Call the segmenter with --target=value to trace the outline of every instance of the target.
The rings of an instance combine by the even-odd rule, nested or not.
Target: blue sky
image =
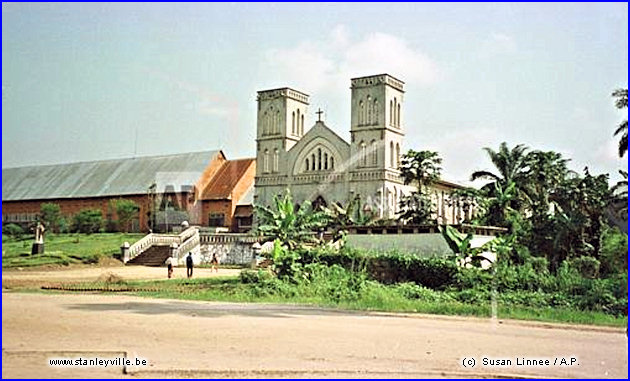
[[[2,3],[2,167],[127,157],[165,154],[222,148],[229,158],[254,156],[256,90],[289,86],[311,94],[311,125],[315,118],[314,111],[321,106],[326,123],[347,140],[350,120],[350,78],[386,72],[406,81],[406,148],[437,150],[442,155],[445,178],[464,183],[474,170],[492,168],[481,147],[523,143],[533,148],[560,151],[572,160],[571,167],[580,171],[587,164],[595,173],[608,172],[616,180],[618,168],[627,169],[627,159],[618,159],[612,131],[628,113],[615,110],[610,93],[617,87],[627,87],[628,59],[628,3],[488,4],[162,4],[34,4]]]

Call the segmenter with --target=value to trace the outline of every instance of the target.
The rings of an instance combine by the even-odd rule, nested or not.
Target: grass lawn
[[[128,291],[140,296],[174,299],[206,301],[271,303],[301,304],[355,310],[468,316],[483,317],[491,317],[490,301],[483,304],[473,304],[454,301],[430,301],[419,299],[408,299],[396,293],[388,285],[367,290],[354,299],[344,298],[338,299],[333,296],[314,293],[308,295],[290,290],[282,292],[266,289],[262,289],[251,284],[243,284],[237,276],[193,279],[179,279],[152,281],[129,281],[116,284],[90,283],[75,285],[67,285],[69,290],[77,290]],[[627,326],[627,316],[618,317],[600,312],[553,308],[536,308],[524,306],[498,304],[497,318],[504,318],[547,322],[583,324],[622,327]]]
[[[30,255],[33,239],[23,240],[14,240],[3,237],[2,248],[2,268],[27,267],[46,265],[67,265],[75,263],[97,263],[100,257],[109,257],[120,252],[120,246],[126,241],[132,244],[144,236],[143,234],[119,233],[104,233],[87,235],[75,233],[76,234],[47,234],[45,238],[45,253],[38,255]]]

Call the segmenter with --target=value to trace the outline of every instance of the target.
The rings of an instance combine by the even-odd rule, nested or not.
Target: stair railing
[[[190,250],[196,245],[188,244],[191,237],[197,237],[197,244],[199,244],[199,233],[196,227],[192,226],[177,235],[169,234],[150,233],[129,247],[129,261],[154,245],[160,245],[167,246],[175,243],[183,248],[182,243]],[[179,250],[183,252],[183,249]]]

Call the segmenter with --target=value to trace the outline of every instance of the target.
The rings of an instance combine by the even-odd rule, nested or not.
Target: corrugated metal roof
[[[2,168],[2,201],[113,196],[118,195],[145,194],[153,183],[157,183],[157,191],[163,191],[165,186],[172,185],[177,191],[183,186],[190,186],[196,183],[205,169],[221,151],[209,151],[162,156],[143,157],[63,164],[9,168]]]
[[[237,184],[245,174],[252,164],[256,159],[251,158],[245,159],[230,160],[224,163],[222,167],[213,178],[208,187],[204,190],[202,198],[203,200],[224,199],[230,199],[232,195],[232,192]]]
[[[242,199],[238,200],[237,206],[249,206],[253,205],[255,189],[253,182],[252,184],[241,198]]]

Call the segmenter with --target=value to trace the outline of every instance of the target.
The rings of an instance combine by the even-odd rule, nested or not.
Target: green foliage
[[[480,266],[482,261],[486,261],[490,262],[490,260],[480,254],[489,251],[496,252],[499,248],[506,251],[512,249],[505,246],[510,244],[504,240],[501,241],[497,240],[488,242],[480,247],[474,248],[470,245],[474,235],[470,233],[466,234],[461,233],[455,228],[449,225],[442,226],[437,226],[447,244],[453,252],[458,264],[470,263],[475,266]]]
[[[613,212],[613,218],[611,218],[616,225],[621,228],[624,228],[627,233],[628,215],[628,171],[619,170],[618,173],[622,176],[622,180],[619,180],[611,189],[612,195],[611,204],[611,208]]]
[[[386,284],[405,282],[414,282],[431,288],[443,289],[456,283],[459,266],[452,261],[432,256],[427,258],[411,254],[398,252],[394,250],[387,252],[374,252],[345,248],[338,252],[327,250],[306,250],[301,252],[302,263],[320,263],[328,265],[339,265],[351,271],[360,272],[365,272],[370,278]]]
[[[328,223],[328,218],[325,212],[312,210],[310,201],[305,201],[297,210],[294,204],[289,190],[287,189],[283,197],[276,195],[273,200],[273,207],[269,207],[258,205],[254,205],[258,222],[257,232],[262,235],[273,239],[279,239],[282,244],[292,250],[307,243],[317,242],[317,232],[323,229]]]
[[[81,233],[91,234],[100,232],[103,226],[103,219],[101,211],[97,209],[84,209],[79,212],[73,216],[73,231]]]
[[[61,216],[60,207],[58,204],[52,203],[42,203],[40,207],[40,219],[47,229],[51,232],[59,233],[62,222],[63,217]]]
[[[601,264],[600,273],[603,277],[607,277],[611,275],[626,272],[628,268],[628,236],[615,227],[604,229],[602,236],[602,242],[600,260]]]
[[[4,225],[3,223],[2,230],[3,238],[5,235],[17,240],[21,239],[24,234],[24,229],[20,226],[16,224],[11,223]]]
[[[430,195],[417,192],[412,192],[411,194],[403,196],[399,202],[400,210],[398,213],[398,217],[401,222],[405,224],[427,224],[435,222],[432,217],[436,211],[436,207]]]
[[[272,269],[279,278],[288,279],[295,279],[301,269],[301,265],[299,261],[301,257],[298,251],[289,249],[283,246],[280,240],[276,239],[274,242],[274,246],[271,253],[272,265]]]
[[[599,277],[600,263],[597,259],[590,257],[586,256],[582,256],[573,259],[568,262],[570,267],[575,269],[582,277],[592,279]]]
[[[253,270],[245,269],[247,270],[242,270],[239,274],[239,278],[242,284],[252,284],[263,283],[268,281],[273,278],[273,274],[263,269]]]
[[[49,234],[46,238],[44,255],[31,255],[31,241],[13,241],[3,242],[3,268],[20,267],[29,267],[43,265],[66,265],[76,263],[95,263],[102,257],[111,257],[120,253],[120,245],[125,241],[133,243],[144,236],[139,234],[93,234],[88,236],[81,234]]]
[[[614,132],[614,136],[620,135],[620,138],[618,150],[619,157],[623,157],[627,153],[628,147],[628,123],[627,118],[622,121]],[[623,109],[627,108],[628,104],[628,89],[619,88],[615,90],[612,94],[613,97],[616,98],[615,102],[615,106],[619,109]]]
[[[517,184],[517,186],[521,184],[526,164],[525,160],[527,149],[526,145],[520,144],[510,149],[505,142],[501,142],[498,152],[488,147],[484,148],[489,158],[497,170],[497,173],[486,171],[476,171],[471,176],[471,182],[480,179],[491,181],[482,188],[487,194],[491,194],[495,188],[495,184],[504,189],[511,183]],[[519,209],[514,205],[510,205],[514,209]]]
[[[419,151],[409,150],[406,154],[402,155],[400,169],[401,175],[406,185],[413,185],[417,186],[419,192],[423,194],[423,187],[430,185],[440,178],[442,168],[441,167],[442,160],[436,152],[424,150],[425,151]]]
[[[418,190],[401,198],[399,202],[400,207],[399,218],[403,223],[412,224],[424,224],[430,222],[432,214],[435,213],[435,206],[426,188],[439,179],[441,174],[441,165],[442,161],[437,152],[429,151],[418,151],[410,150],[402,156],[400,168],[402,178],[406,185],[415,185]]]
[[[130,231],[130,225],[133,219],[137,218],[140,208],[134,201],[127,199],[119,199],[110,201],[116,213],[118,220],[118,227],[119,231],[126,232]]]
[[[333,203],[330,208],[324,207],[322,208],[328,219],[328,226],[334,233],[334,238],[339,239],[346,235],[348,226],[362,226],[371,225],[376,222],[376,214],[370,211],[364,211],[361,207],[362,203],[359,194],[354,199],[349,202],[345,208],[339,203]]]

